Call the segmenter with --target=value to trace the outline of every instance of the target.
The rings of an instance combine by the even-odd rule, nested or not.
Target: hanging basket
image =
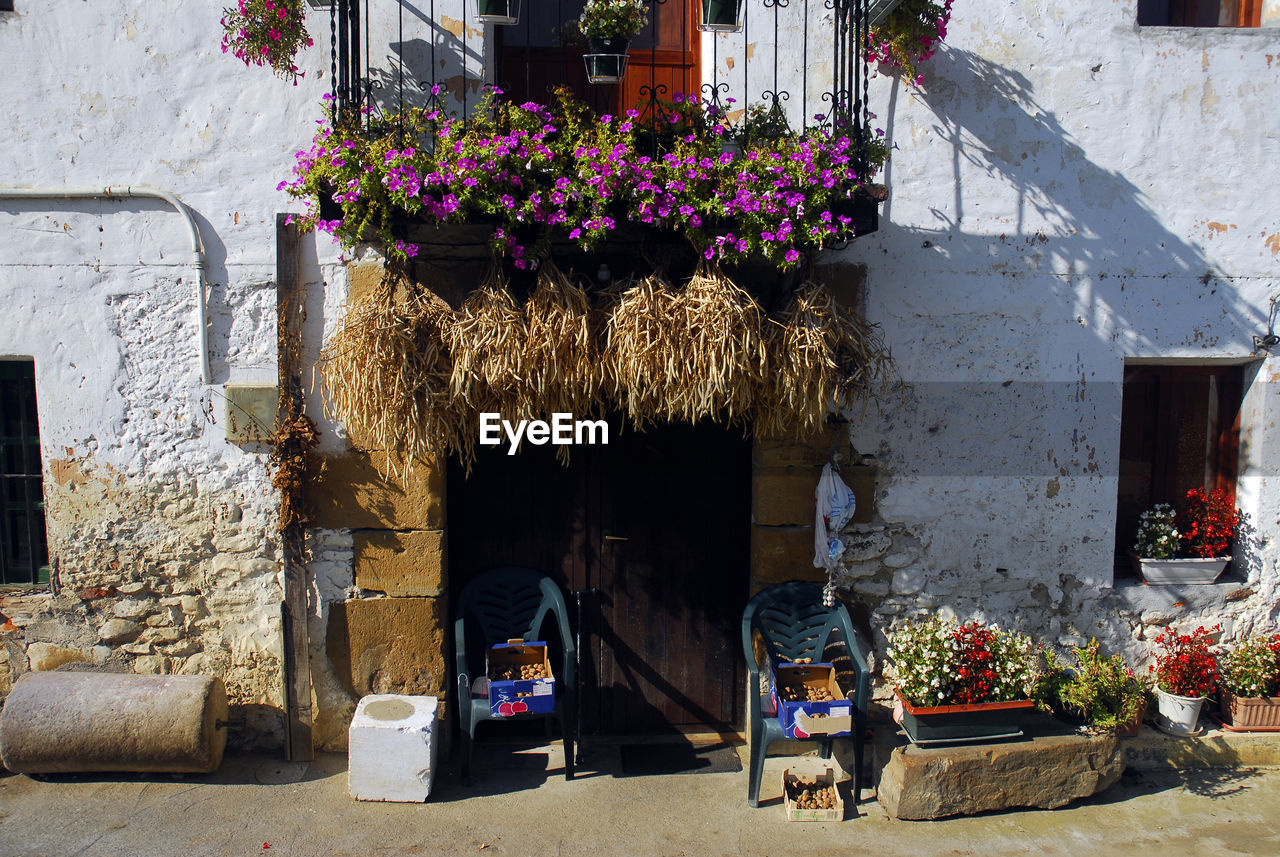
[[[476,0],[477,19],[483,23],[507,26],[518,24],[521,0]]]
[[[742,18],[743,5],[742,0],[702,0],[700,30],[711,32],[737,32],[741,30],[743,25]]]
[[[627,52],[629,41],[625,39],[613,39],[593,37],[588,39],[589,52],[584,57],[588,80],[591,84],[610,84],[620,82],[626,71],[628,60]]]

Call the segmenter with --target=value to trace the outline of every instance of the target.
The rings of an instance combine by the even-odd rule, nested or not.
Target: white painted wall
[[[873,607],[881,628],[899,614],[937,608],[1017,622],[1064,643],[1097,634],[1139,652],[1145,623],[1191,616],[1228,616],[1244,630],[1275,620],[1279,488],[1275,475],[1279,373],[1272,358],[1261,364],[1247,397],[1242,502],[1255,523],[1259,547],[1246,598],[1226,603],[1218,586],[1192,595],[1112,590],[1111,565],[1121,370],[1126,357],[1246,357],[1279,285],[1280,205],[1274,89],[1280,63],[1278,31],[1137,30],[1132,3],[1087,2],[1073,6],[969,0],[957,5],[948,47],[926,67],[927,88],[915,92],[883,76],[871,82],[872,109],[898,149],[885,177],[892,190],[879,233],[856,241],[844,258],[868,265],[867,312],[882,325],[910,389],[902,401],[853,429],[856,445],[882,465],[879,534],[850,566],[848,584]],[[276,502],[262,451],[228,444],[218,416],[223,385],[275,380],[275,214],[292,206],[276,188],[311,135],[328,75],[327,12],[310,13],[317,45],[300,60],[307,77],[295,88],[219,53],[219,4],[203,2],[19,3],[17,13],[0,15],[0,47],[22,73],[0,95],[7,124],[0,149],[0,186],[150,185],[173,192],[195,213],[209,257],[212,386],[200,384],[189,254],[181,220],[163,205],[149,202],[0,202],[0,355],[35,357],[53,553],[66,589],[143,582],[157,616],[167,610],[184,635],[176,644],[146,630],[128,646],[102,644],[94,657],[126,660],[142,671],[218,670],[239,703],[280,706]],[[370,39],[386,96],[398,91],[401,57],[410,82],[430,78],[432,42],[440,81],[455,80],[462,13],[457,0],[440,0],[434,30],[425,4],[379,4]],[[309,284],[308,347],[330,330],[346,290],[337,249],[323,236],[304,240],[303,273]],[[110,598],[60,610],[67,641],[88,648],[114,609]],[[719,63],[750,39],[756,56],[772,29],[754,25],[748,36],[715,36]],[[468,70],[484,65],[475,32],[467,32]],[[794,60],[797,35],[783,33],[783,55]]]
[[[947,46],[927,67],[923,92],[883,79],[873,83],[873,104],[898,148],[885,176],[891,190],[879,233],[857,241],[847,258],[868,264],[868,312],[883,328],[909,389],[903,404],[852,430],[857,448],[876,455],[883,470],[879,514],[912,561],[898,589],[877,607],[883,621],[922,603],[1021,624],[1065,643],[1096,635],[1140,654],[1149,621],[1228,617],[1239,631],[1275,622],[1280,485],[1275,476],[1277,359],[1257,363],[1243,415],[1241,504],[1256,528],[1257,552],[1248,573],[1250,596],[1224,604],[1222,586],[1178,592],[1111,584],[1122,370],[1126,358],[1242,359],[1251,355],[1253,335],[1265,332],[1269,298],[1280,294],[1280,202],[1276,193],[1280,122],[1271,108],[1280,42],[1274,30],[1137,29],[1133,3],[1050,6],[975,1],[957,4]],[[888,569],[858,566],[855,590],[885,579]]]

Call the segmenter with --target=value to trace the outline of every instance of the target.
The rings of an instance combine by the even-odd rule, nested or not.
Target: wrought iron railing
[[[723,110],[741,125],[748,115],[776,131],[796,134],[814,122],[837,123],[853,129],[862,142],[861,163],[866,164],[866,146],[870,139],[868,36],[873,0],[748,0],[741,33],[709,33],[710,63],[699,75],[698,98]],[[519,52],[501,68],[502,80],[491,80],[495,62],[484,63],[486,49],[484,29],[476,27],[474,0],[460,0],[461,26],[446,31],[437,12],[448,0],[429,0],[422,10],[398,0],[333,0],[329,2],[332,106],[335,115],[387,113],[450,99],[464,117],[475,105],[481,84],[500,85],[521,72],[510,65],[519,62]],[[404,34],[407,11],[414,23],[424,15],[432,31],[423,68],[406,67]],[[638,109],[646,116],[656,115],[658,104],[676,94],[652,77],[657,53],[655,46],[649,66],[651,81],[638,87]],[[374,28],[397,34],[401,48],[389,66],[371,62],[370,35]],[[607,103],[611,90],[591,87],[577,94],[590,104]],[[554,0],[559,21],[576,18],[577,0]],[[631,74],[645,75],[645,51],[632,51]],[[661,6],[682,0],[648,0],[652,22]]]

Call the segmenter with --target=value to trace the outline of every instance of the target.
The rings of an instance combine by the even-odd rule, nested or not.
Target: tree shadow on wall
[[[1203,250],[1165,228],[1141,188],[1120,173],[1094,163],[1052,112],[1039,103],[1027,77],[966,51],[946,47],[935,56],[930,87],[918,96],[937,117],[931,131],[951,144],[951,213],[933,207],[937,229],[883,227],[884,243],[923,259],[923,264],[949,272],[985,271],[1014,278],[1046,278],[1058,302],[1073,308],[1081,331],[1102,331],[1082,337],[1102,336],[1110,329],[1137,328],[1122,310],[1136,295],[1121,293],[1152,282],[1155,303],[1199,300],[1204,314],[1223,330],[1238,331],[1240,342],[1249,343],[1251,335],[1265,328],[1266,310],[1240,301],[1230,272],[1218,271]],[[981,201],[967,198],[964,177],[976,168],[1017,195],[1013,217],[1002,228],[967,234],[962,225],[980,215]],[[1088,85],[1090,70],[1081,67],[1082,86]]]

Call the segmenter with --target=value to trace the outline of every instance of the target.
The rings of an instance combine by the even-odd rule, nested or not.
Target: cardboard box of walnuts
[[[851,734],[853,728],[852,705],[836,682],[834,665],[827,663],[803,664],[785,663],[776,665],[770,672],[770,694],[784,733],[787,738],[831,737]]]
[[[497,717],[507,717],[525,713],[542,714],[554,712],[555,702],[555,681],[547,655],[547,643],[539,641],[510,640],[506,643],[493,645],[486,654],[486,670],[489,681],[488,691],[491,714]]]
[[[834,770],[831,766],[812,763],[802,763],[784,770],[782,780],[785,807],[789,821],[842,821],[844,817],[844,805],[836,786]]]

